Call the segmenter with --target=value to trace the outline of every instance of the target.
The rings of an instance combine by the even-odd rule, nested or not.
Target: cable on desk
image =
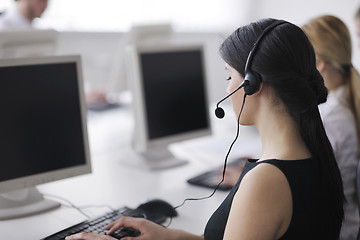
[[[62,197],[50,194],[43,194],[43,196],[59,199],[66,202],[67,203],[73,208],[77,210],[82,214],[88,219],[92,218],[80,209],[82,208],[80,208],[75,205],[70,201]]]
[[[92,204],[90,205],[76,206],[76,209],[80,209],[93,208],[107,208],[111,211],[116,211],[116,209],[107,204],[103,204],[97,205]],[[66,199],[59,196],[48,194],[42,194],[45,196],[51,197],[55,198],[60,199],[69,203],[70,201]],[[63,206],[67,207],[74,208],[74,206],[73,204],[65,205],[63,203]]]

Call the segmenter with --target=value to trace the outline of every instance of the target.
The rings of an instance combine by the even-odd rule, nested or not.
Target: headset
[[[262,80],[260,74],[254,71],[252,71],[250,67],[256,51],[260,42],[266,34],[276,27],[282,24],[289,23],[286,21],[280,20],[276,20],[267,27],[264,30],[257,40],[254,44],[248,55],[245,66],[245,76],[243,82],[233,91],[218,102],[216,106],[215,113],[216,117],[220,119],[224,117],[225,113],[223,109],[218,105],[221,103],[232,95],[240,89],[244,87],[244,95],[242,104],[240,112],[237,119],[238,119],[236,136],[231,144],[225,157],[223,171],[222,175],[222,179],[217,185],[212,193],[208,196],[200,198],[187,198],[179,205],[173,208],[176,209],[184,205],[186,201],[191,200],[202,200],[207,199],[213,196],[221,184],[224,180],[226,167],[229,154],[239,135],[239,123],[241,114],[245,103],[245,99],[247,95],[251,95],[255,93],[259,90]],[[170,226],[171,220],[169,224]]]
[[[243,81],[238,88],[237,88],[232,92],[218,102],[216,106],[215,113],[216,117],[220,119],[224,117],[225,113],[223,109],[219,107],[220,102],[221,103],[243,87],[244,87],[244,91],[245,95],[251,95],[255,93],[259,90],[261,82],[262,82],[261,76],[258,72],[252,71],[250,67],[252,63],[254,56],[260,42],[266,34],[279,25],[283,24],[288,22],[281,20],[277,20],[271,24],[267,27],[265,29],[254,44],[248,55],[245,66],[244,76],[244,80]]]

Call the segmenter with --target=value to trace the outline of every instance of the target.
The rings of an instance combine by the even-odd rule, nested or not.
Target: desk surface
[[[41,185],[37,187],[42,193],[55,195],[67,199],[77,206],[93,206],[83,210],[89,215],[94,217],[110,210],[104,206],[95,207],[95,205],[109,205],[114,208],[125,206],[134,207],[145,201],[157,198],[165,200],[175,206],[181,204],[186,197],[203,197],[211,194],[211,190],[186,184],[187,179],[210,168],[221,165],[227,149],[235,135],[235,123],[228,125],[234,118],[221,123],[215,122],[212,136],[179,143],[171,145],[171,149],[176,156],[186,158],[190,163],[179,167],[163,170],[153,171],[132,167],[123,163],[122,152],[129,148],[133,123],[129,109],[126,107],[97,113],[89,112],[88,117],[88,125],[92,164],[92,173]],[[74,209],[66,206],[67,202],[59,201],[65,204],[58,209],[32,216],[13,220],[0,221],[0,227],[1,239],[10,239],[14,240],[23,239],[31,240],[39,239],[84,220],[84,216]],[[227,193],[218,191],[212,198],[200,201],[190,201],[178,209],[179,216],[173,219],[170,227],[182,229],[197,234],[202,234],[208,219],[225,197]],[[259,142],[253,129],[241,129],[241,135],[238,145],[234,147],[234,155],[256,155],[259,151]]]

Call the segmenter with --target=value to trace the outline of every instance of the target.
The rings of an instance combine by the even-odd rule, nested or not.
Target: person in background
[[[0,15],[0,30],[26,29],[32,28],[34,19],[39,18],[42,16],[48,5],[48,0],[14,0],[16,3]],[[93,89],[87,88],[85,92],[85,100],[87,105],[89,109],[101,110],[102,109],[106,109],[110,106],[106,97],[106,92],[102,90]]]
[[[0,29],[8,29],[27,28],[31,28],[34,18],[40,18],[46,9],[48,4],[48,0],[15,0],[15,4],[7,10],[4,13],[0,15]]]
[[[324,15],[313,19],[303,26],[303,30],[313,45],[316,55],[316,65],[323,77],[329,93],[327,102],[319,106],[320,111],[326,132],[333,147],[336,159],[340,169],[343,181],[346,203],[344,207],[345,216],[341,233],[341,240],[355,240],[359,226],[359,213],[357,199],[356,177],[359,158],[360,140],[360,78],[359,74],[352,64],[352,50],[351,37],[347,26],[337,17],[328,15]]]
[[[355,15],[355,24],[356,32],[358,39],[358,47],[360,47],[360,7],[359,7]]]
[[[318,104],[325,102],[327,98],[327,91],[322,76],[316,68],[315,54],[311,44],[301,28],[286,21],[271,19],[263,19],[239,28],[224,41],[220,48],[220,54],[224,60],[229,79],[228,93],[239,125],[256,125],[261,137],[262,153],[260,158],[247,161],[238,182],[207,223],[203,237],[180,230],[166,228],[141,218],[124,217],[109,224],[106,228],[109,234],[122,227],[130,227],[138,230],[142,233],[137,237],[125,237],[124,240],[136,239],[151,240],[182,240],[221,240],[247,239],[258,240],[270,239],[293,240],[317,240],[321,239],[332,240],[338,239],[344,214],[343,210],[344,198],[341,175],[319,113]],[[101,235],[93,233],[79,233],[65,238],[68,239],[114,239],[109,235]],[[249,62],[248,55],[255,54]],[[258,78],[249,77],[250,72]],[[238,87],[244,83],[246,89]],[[252,47],[257,43],[256,52]]]

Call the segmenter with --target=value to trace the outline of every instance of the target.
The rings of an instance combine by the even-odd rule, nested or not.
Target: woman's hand
[[[162,226],[142,218],[124,217],[121,218],[108,224],[105,228],[105,230],[108,230],[107,235],[102,235],[94,233],[87,233],[83,232],[66,237],[66,240],[113,240],[115,239],[109,235],[113,233],[117,230],[124,227],[128,228],[132,228],[140,231],[140,235],[136,237],[125,237],[121,240],[128,240],[132,239],[133,240],[137,239],[146,240],[151,240],[155,239],[157,240],[166,239],[170,239],[171,232],[172,230],[167,229]]]
[[[104,229],[108,230],[107,235],[101,235],[93,233],[80,233],[67,237],[66,240],[113,240],[115,239],[108,235],[111,234],[117,230],[124,227],[128,228],[132,228],[137,230],[141,232],[140,236],[134,237],[125,237],[121,240],[172,240],[180,239],[197,240],[203,240],[203,237],[188,233],[180,230],[170,229],[164,227],[148,220],[141,218],[123,217],[107,225]]]
[[[165,239],[170,239],[171,232],[172,231],[162,226],[148,220],[142,218],[124,217],[123,217],[107,225],[105,228],[109,232],[106,234],[110,234],[114,232],[118,229],[123,227],[132,228],[137,230],[141,232],[139,236],[137,237],[125,237],[121,239],[123,240],[137,239],[146,240],[154,239],[158,240]]]
[[[116,239],[112,237],[108,235],[107,235],[92,233],[80,232],[82,233],[79,233],[69,236],[64,239],[69,240],[114,240]]]
[[[226,169],[225,173],[224,180],[222,183],[222,184],[231,186],[232,188],[236,184],[240,176],[245,164],[246,160],[247,159],[243,158],[238,160],[239,161],[238,165],[234,166],[228,166]],[[221,180],[223,171],[222,169],[218,171],[219,175],[219,180],[218,178],[217,182]],[[251,157],[247,158],[248,159]]]

